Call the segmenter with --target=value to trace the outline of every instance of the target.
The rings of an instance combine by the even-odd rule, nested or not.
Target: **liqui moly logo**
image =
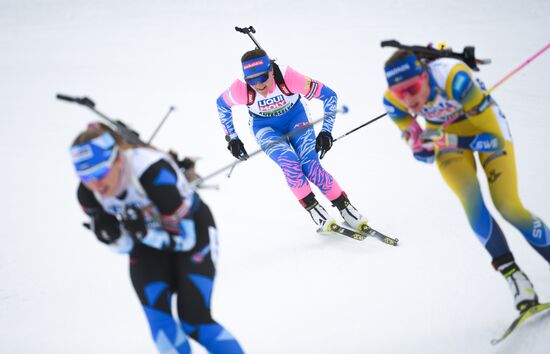
[[[286,100],[283,95],[277,95],[279,96],[258,101],[258,105],[260,112],[264,112],[273,111],[279,109],[283,107],[287,104]]]
[[[264,61],[262,60],[259,60],[243,65],[243,69],[245,70],[258,66],[263,65]]]

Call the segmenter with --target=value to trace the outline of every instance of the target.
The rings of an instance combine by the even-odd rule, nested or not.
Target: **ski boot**
[[[355,230],[362,232],[367,231],[368,227],[368,222],[367,218],[362,215],[350,202],[345,192],[341,192],[343,193],[336,199],[331,201],[333,206],[337,207],[342,217],[349,226]]]
[[[514,298],[516,308],[522,314],[532,307],[539,304],[538,298],[533,285],[525,274],[519,268],[514,261],[501,265],[498,269],[507,281]]]
[[[332,225],[336,225],[336,220],[330,216],[330,215],[316,199],[313,193],[310,193],[304,198],[300,200],[301,205],[308,211],[311,217],[317,226],[319,226],[318,232],[331,232]]]

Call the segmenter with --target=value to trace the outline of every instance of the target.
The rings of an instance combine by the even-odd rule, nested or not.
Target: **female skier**
[[[238,79],[218,97],[217,106],[221,122],[225,131],[229,149],[234,157],[241,160],[246,160],[248,155],[233,125],[232,107],[238,105],[247,105],[250,117],[250,126],[256,140],[262,149],[281,169],[292,192],[322,231],[330,231],[332,224],[336,222],[318,202],[311,189],[309,182],[315,184],[321,192],[340,212],[345,221],[354,229],[361,231],[367,229],[367,220],[350,202],[346,194],[333,177],[321,166],[317,152],[322,159],[332,145],[333,138],[331,134],[336,114],[337,96],[328,86],[299,73],[289,66],[277,65],[261,48],[246,52],[241,58],[244,80]],[[308,111],[302,97],[309,100],[315,98],[323,101],[324,109],[324,120],[322,128],[316,139],[313,127],[303,128],[310,123]]]
[[[460,200],[473,230],[492,258],[492,266],[501,273],[507,281],[514,297],[516,307],[521,313],[538,303],[538,298],[532,284],[516,263],[506,241],[502,231],[489,212],[484,202],[476,172],[475,156],[477,156],[486,176],[493,202],[503,217],[518,229],[529,243],[545,260],[550,262],[550,231],[543,221],[524,208],[519,198],[515,163],[514,144],[504,116],[493,98],[485,94],[486,89],[482,81],[474,76],[465,63],[456,59],[442,58],[426,63],[420,62],[413,52],[398,49],[385,64],[385,73],[389,88],[384,95],[384,105],[388,114],[400,129],[404,138],[418,160],[429,163],[435,161],[444,180]],[[417,114],[425,119],[425,130],[416,120]]]
[[[211,317],[210,305],[215,273],[217,233],[213,217],[209,208],[189,186],[188,182],[174,161],[165,154],[148,147],[136,147],[125,144],[119,135],[103,124],[92,124],[75,139],[71,148],[72,161],[81,182],[78,188],[78,199],[84,211],[90,218],[90,228],[99,240],[120,253],[130,253],[129,261],[131,281],[145,312],[153,339],[160,353],[191,353],[187,335],[197,341],[211,353],[243,353],[238,341],[222,326]],[[173,295],[177,297],[177,316],[171,312],[171,299]]]

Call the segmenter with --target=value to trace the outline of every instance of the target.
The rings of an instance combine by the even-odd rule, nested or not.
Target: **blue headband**
[[[260,73],[269,71],[271,68],[271,63],[270,59],[267,55],[257,58],[256,58],[243,62],[242,65],[244,76],[245,78],[252,75]]]
[[[385,72],[387,81],[389,86],[392,86],[415,76],[419,75],[423,72],[423,68],[419,61],[415,55],[411,55],[391,64],[385,67]]]
[[[70,150],[72,161],[77,173],[82,180],[86,182],[93,180],[100,180],[108,174],[117,156],[118,149],[114,137],[108,132],[106,132],[101,135],[85,143],[73,146]]]

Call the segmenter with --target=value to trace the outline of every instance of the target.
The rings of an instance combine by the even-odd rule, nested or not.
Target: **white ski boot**
[[[319,226],[318,232],[330,232],[332,225],[336,224],[336,220],[326,211],[322,205],[318,203],[313,193],[311,193],[300,201],[302,205],[309,213],[311,217],[317,226]]]
[[[342,217],[349,226],[355,230],[360,231],[366,231],[368,228],[368,222],[367,218],[362,215],[350,202],[345,193],[343,192],[341,196],[335,200],[332,201],[333,205],[338,208]]]
[[[529,309],[531,307],[539,304],[538,298],[533,285],[525,274],[519,268],[515,263],[503,265],[500,270],[507,281],[514,298],[516,308],[522,313]]]
[[[332,225],[336,224],[336,220],[330,216],[321,204],[318,203],[310,209],[308,211],[313,220],[319,227],[318,232],[330,232]]]

